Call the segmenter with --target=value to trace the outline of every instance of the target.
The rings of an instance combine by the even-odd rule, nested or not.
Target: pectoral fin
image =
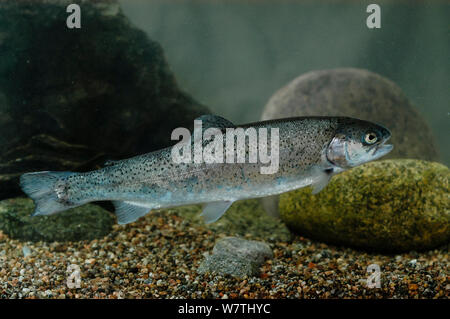
[[[221,201],[217,202],[214,202],[208,203],[205,205],[201,214],[204,217],[205,223],[209,224],[210,223],[217,221],[228,209],[231,205],[232,205],[233,201]]]
[[[317,194],[326,187],[330,180],[333,175],[333,170],[327,169],[325,170],[318,171],[318,172],[314,181],[311,185],[313,187],[312,194]]]

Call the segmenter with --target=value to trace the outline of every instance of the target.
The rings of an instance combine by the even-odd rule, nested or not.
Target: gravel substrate
[[[0,233],[0,298],[250,298],[448,298],[450,291],[450,277],[448,271],[448,246],[428,252],[391,255],[371,254],[347,248],[334,247],[297,236],[290,242],[270,242],[274,258],[265,262],[258,277],[239,279],[228,276],[218,276],[207,274],[198,275],[196,269],[204,258],[204,254],[211,251],[216,240],[225,234],[214,232],[203,225],[184,219],[174,210],[151,213],[135,223],[123,226],[115,225],[111,234],[100,240],[68,243],[20,242]],[[369,275],[366,268],[371,264],[379,264],[381,271],[381,288],[368,288],[366,280]],[[79,265],[81,274],[81,288],[67,288],[67,267],[72,264]],[[249,234],[246,239],[259,239]]]

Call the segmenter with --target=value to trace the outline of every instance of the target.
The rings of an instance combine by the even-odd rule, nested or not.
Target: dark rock
[[[396,252],[420,251],[435,248],[450,242],[450,213],[449,188],[450,170],[445,166],[438,163],[407,159],[396,159],[392,160],[376,161],[349,170],[333,177],[329,184],[318,194],[312,195],[309,187],[280,195],[280,217],[292,230],[302,235],[331,244],[351,246],[357,248],[385,253]]]
[[[67,29],[66,24],[66,6],[74,1],[52,0],[37,0],[11,1],[0,2],[0,148],[0,199],[21,194],[17,182],[19,174],[30,171],[49,170],[65,170],[80,171],[99,168],[106,159],[122,159],[171,145],[170,134],[175,127],[192,127],[194,118],[209,111],[205,108],[179,89],[167,63],[160,45],[147,37],[145,33],[132,26],[122,12],[116,1],[81,1],[81,29]]]
[[[262,115],[262,120],[300,116],[347,116],[371,121],[386,126],[392,133],[392,139],[388,142],[394,145],[394,149],[384,158],[409,158],[438,161],[439,157],[432,133],[425,121],[416,110],[400,88],[393,82],[377,74],[362,69],[348,68],[343,68],[308,72],[298,77],[275,93],[266,105]],[[267,197],[262,201],[265,209],[273,216],[278,216],[278,196]]]
[[[115,218],[112,214],[98,206],[93,204],[88,204],[75,208],[53,215],[31,217],[34,207],[32,200],[27,198],[17,198],[0,201],[0,230],[11,238],[26,241],[44,241],[49,242],[58,241],[62,242],[71,241],[91,240],[104,237],[110,233],[115,222]]]
[[[200,265],[197,271],[199,273],[213,273],[221,275],[231,275],[239,278],[255,276],[259,273],[259,268],[267,258],[272,258],[273,254],[270,248],[266,243],[262,242],[245,240],[240,238],[232,237],[225,237],[217,242],[213,249],[212,254],[207,256],[203,262]]]

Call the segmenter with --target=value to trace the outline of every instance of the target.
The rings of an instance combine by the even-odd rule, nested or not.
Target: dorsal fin
[[[103,165],[106,166],[112,166],[116,165],[122,161],[120,160],[106,160]]]
[[[210,128],[216,128],[221,129],[230,128],[234,128],[235,126],[233,123],[226,119],[222,117],[215,115],[211,114],[207,114],[199,117],[194,120],[201,120],[202,122],[202,126],[203,130]]]

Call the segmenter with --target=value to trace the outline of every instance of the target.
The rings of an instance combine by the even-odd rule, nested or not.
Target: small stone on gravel
[[[205,259],[200,265],[198,269],[198,273],[215,273],[223,275],[230,275],[241,278],[254,276],[259,273],[259,267],[263,264],[264,260],[272,257],[273,255],[269,245],[263,242],[252,241],[234,237],[225,237],[216,243],[213,250],[212,255],[207,255]]]

